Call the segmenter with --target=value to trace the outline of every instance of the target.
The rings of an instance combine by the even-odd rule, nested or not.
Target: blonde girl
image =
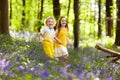
[[[43,48],[47,57],[52,58],[54,57],[54,42],[55,32],[53,28],[55,26],[56,22],[53,16],[52,18],[51,16],[47,18],[46,18],[44,22],[44,23],[46,27],[44,27],[40,33],[39,39],[41,43],[42,41],[43,44]]]

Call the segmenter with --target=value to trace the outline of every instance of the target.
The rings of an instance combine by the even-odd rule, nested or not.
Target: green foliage
[[[39,28],[44,26],[44,19],[49,16],[53,16],[53,7],[52,0],[45,0],[43,5],[43,9],[42,20],[38,19],[38,15],[40,11],[41,7],[41,2],[40,0],[36,0],[32,1],[26,0],[26,4],[25,8],[23,8],[22,3],[22,1],[20,1],[12,0],[12,25],[10,26],[10,30],[14,30],[19,31],[21,29],[21,25],[22,11],[24,9],[26,14],[25,19],[26,19],[25,24],[24,31],[34,32],[38,32]],[[79,31],[80,36],[80,40],[87,39],[85,38],[90,37],[92,38],[97,37],[98,31],[98,0],[91,0],[93,1],[87,0],[81,0],[80,3],[80,17],[79,15],[80,21],[80,33]],[[60,0],[61,16],[66,16],[68,19],[70,31],[70,35],[68,35],[72,38],[74,38],[73,31],[74,18],[73,3],[75,1],[71,1],[70,7],[70,11],[68,16],[67,17],[68,5],[69,0]],[[101,1],[101,25],[100,23],[102,30],[102,34],[103,32],[102,37],[105,35],[106,31],[106,24],[105,17],[106,19],[105,12],[105,0]],[[113,18],[116,18],[115,11],[116,13],[115,1],[113,1],[114,5],[110,7],[112,8],[112,12]],[[114,28],[113,31],[115,30]],[[115,27],[115,24],[114,25]]]

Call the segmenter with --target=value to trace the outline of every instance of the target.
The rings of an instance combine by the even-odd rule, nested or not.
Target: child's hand
[[[53,38],[55,39],[57,43],[62,44],[62,41],[60,40],[56,37]]]
[[[69,39],[67,39],[67,42],[69,46],[73,46],[73,42]]]
[[[62,44],[62,41],[58,40],[58,43],[61,44]]]
[[[71,42],[67,45],[73,46],[73,43]]]
[[[41,34],[39,37],[39,43],[42,43],[44,39]]]

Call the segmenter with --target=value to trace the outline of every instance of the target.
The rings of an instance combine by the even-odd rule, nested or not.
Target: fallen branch
[[[110,61],[115,62],[120,59],[120,53],[109,49],[103,47],[99,45],[96,45],[95,48],[101,50],[110,54],[115,57],[116,58],[114,58]]]
[[[95,48],[103,51],[113,55],[117,57],[120,57],[120,53],[109,49],[103,47],[99,45],[96,45]]]

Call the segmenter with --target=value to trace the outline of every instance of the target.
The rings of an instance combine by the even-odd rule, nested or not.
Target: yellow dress
[[[68,55],[68,52],[66,46],[67,42],[67,38],[68,30],[67,28],[61,28],[57,36],[57,37],[61,42],[62,40],[62,44],[60,44],[56,42],[55,45],[55,52],[54,56],[56,57],[60,57],[66,55]]]
[[[44,38],[43,42],[43,46],[45,53],[48,57],[53,58],[54,56],[54,29],[49,29],[49,27],[47,27],[43,29],[42,33]]]

